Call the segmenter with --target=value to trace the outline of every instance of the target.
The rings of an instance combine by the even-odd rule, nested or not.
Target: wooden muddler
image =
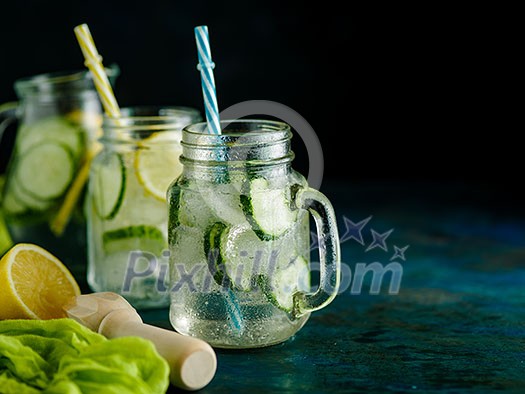
[[[104,292],[77,296],[73,298],[69,304],[64,308],[68,316],[92,330],[101,334],[108,338],[113,338],[127,336],[138,336],[152,341],[160,355],[167,360],[170,367],[170,380],[173,385],[188,390],[197,390],[206,386],[213,378],[216,372],[217,362],[215,353],[211,346],[205,342],[195,338],[184,336],[175,332],[144,324],[141,318],[134,308],[122,297],[116,293]]]

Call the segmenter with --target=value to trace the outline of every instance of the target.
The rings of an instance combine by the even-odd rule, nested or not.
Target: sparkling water
[[[281,342],[287,339],[300,329],[308,319],[308,314],[296,318],[293,310],[285,310],[269,299],[269,294],[264,292],[258,279],[271,276],[294,263],[298,256],[309,262],[309,222],[307,213],[303,210],[286,233],[274,240],[260,240],[248,222],[240,204],[242,185],[230,182],[209,187],[198,182],[191,182],[179,188],[172,188],[170,198],[171,216],[169,233],[170,241],[170,262],[171,296],[170,320],[177,332],[201,338],[218,347],[260,347]],[[205,239],[210,228],[216,222],[224,223],[230,231],[227,239],[221,238],[221,243],[227,247],[228,257],[240,262],[234,271],[223,277],[222,283],[216,279],[215,256],[206,255]],[[309,290],[309,277],[296,277],[297,286],[286,290],[291,298],[293,292]],[[275,188],[284,188],[281,181],[271,185]],[[252,281],[250,287],[246,289],[246,277]]]

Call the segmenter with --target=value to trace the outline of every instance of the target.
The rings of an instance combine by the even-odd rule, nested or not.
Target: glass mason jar
[[[327,197],[309,187],[304,177],[292,169],[293,154],[290,148],[291,131],[288,125],[280,122],[257,120],[222,122],[224,132],[220,135],[205,134],[206,123],[190,125],[183,130],[182,143],[183,173],[168,190],[171,298],[170,322],[178,332],[204,339],[215,347],[234,348],[261,347],[278,343],[290,338],[305,324],[311,312],[327,305],[336,296],[340,278],[340,251],[335,215]],[[311,282],[309,211],[316,222],[320,244],[319,287],[312,291]]]
[[[88,227],[88,283],[92,290],[116,292],[124,297],[136,308],[162,307],[169,305],[169,293],[167,287],[168,260],[167,253],[163,253],[168,247],[166,194],[168,186],[183,171],[179,158],[182,127],[201,119],[198,110],[182,107],[135,107],[121,110],[122,118],[114,119],[104,116],[102,144],[103,148],[93,161],[90,172],[86,207]]]
[[[38,244],[53,253],[71,268],[85,270],[86,253],[85,219],[83,211],[84,188],[85,182],[78,178],[84,166],[89,163],[89,153],[97,134],[101,133],[102,109],[90,73],[85,71],[44,74],[18,80],[13,85],[20,101],[10,106],[3,106],[4,110],[0,115],[4,120],[0,125],[0,138],[9,121],[17,121],[18,125],[13,152],[8,166],[1,207],[11,237],[14,243],[25,242]],[[114,66],[106,70],[113,83],[119,72],[118,67]]]

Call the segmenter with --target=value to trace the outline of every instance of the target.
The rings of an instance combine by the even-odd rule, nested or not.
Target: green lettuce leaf
[[[169,384],[169,368],[165,360],[159,356],[151,342],[137,337],[128,337],[109,340],[70,319],[58,319],[49,321],[27,320],[12,320],[0,321],[0,392],[7,394],[20,394],[42,392],[50,394],[130,393],[165,393]]]

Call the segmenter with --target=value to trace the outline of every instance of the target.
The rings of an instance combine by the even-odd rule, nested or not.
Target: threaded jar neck
[[[222,135],[207,134],[207,123],[193,124],[184,128],[182,135],[182,142],[183,152],[181,158],[182,163],[186,166],[231,166],[256,165],[263,166],[267,165],[288,164],[293,160],[294,155],[292,151],[290,142],[292,134],[289,126],[282,122],[263,120],[236,120],[232,121],[221,121]]]

